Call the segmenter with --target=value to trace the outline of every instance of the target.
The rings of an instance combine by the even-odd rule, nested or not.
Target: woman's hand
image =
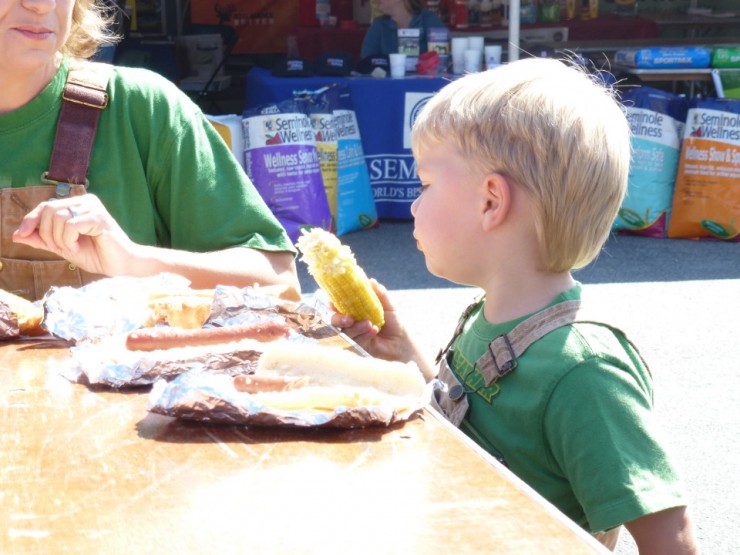
[[[112,276],[125,274],[133,253],[137,246],[129,238],[95,195],[84,195],[52,200],[40,203],[26,215],[13,235],[14,242],[55,253],[84,270],[93,273]]]

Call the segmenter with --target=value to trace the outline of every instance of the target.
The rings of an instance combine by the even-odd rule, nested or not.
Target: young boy
[[[620,525],[625,524],[642,553],[697,553],[683,488],[658,438],[654,417],[651,376],[636,349],[619,330],[578,316],[581,288],[569,273],[593,260],[607,238],[625,192],[630,161],[630,139],[627,121],[611,93],[582,71],[552,59],[528,59],[454,80],[430,100],[414,124],[411,141],[423,190],[412,206],[415,238],[431,273],[454,282],[481,288],[485,297],[466,312],[456,334],[442,356],[439,372],[421,353],[399,321],[383,287],[377,287],[386,312],[382,331],[338,313],[332,320],[376,357],[417,362],[429,380],[436,376],[446,385],[436,392],[435,404],[448,418],[569,517],[614,549]]]

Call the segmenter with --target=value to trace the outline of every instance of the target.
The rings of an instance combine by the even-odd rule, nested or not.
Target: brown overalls
[[[68,78],[62,95],[63,99],[49,170],[40,175],[40,185],[24,187],[0,189],[0,288],[32,300],[40,299],[51,286],[80,286],[103,276],[85,272],[50,252],[29,247],[12,241],[12,235],[26,214],[41,202],[56,198],[80,195],[86,192],[89,162],[100,113],[107,106],[108,97],[106,92],[111,66],[89,62],[77,61],[71,63]]]
[[[484,377],[487,387],[516,369],[518,363],[517,359],[536,341],[551,331],[577,321],[598,321],[582,318],[580,301],[574,300],[556,304],[518,324],[511,332],[498,336],[491,341],[488,350],[475,362]],[[465,388],[451,370],[448,359],[448,354],[455,340],[462,332],[464,323],[480,301],[476,301],[465,310],[458,324],[452,339],[438,355],[439,372],[437,377],[442,385],[434,391],[431,405],[448,418],[454,425],[459,427],[467,412],[469,405]],[[608,549],[615,550],[622,526],[607,531],[591,534]]]

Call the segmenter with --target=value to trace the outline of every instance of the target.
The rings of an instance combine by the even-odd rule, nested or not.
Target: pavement
[[[740,243],[617,236],[609,239],[598,259],[574,275],[584,286],[584,295],[626,329],[650,365],[654,377],[656,412],[665,432],[665,441],[684,479],[700,545],[704,554],[740,554],[740,538],[735,531],[740,520],[740,315]],[[342,241],[350,246],[366,272],[387,287],[406,324],[431,357],[448,341],[460,313],[477,292],[472,288],[455,285],[429,274],[413,239],[411,221],[382,221],[377,228],[342,236]],[[623,533],[616,552],[623,555],[638,553],[629,533]],[[316,286],[299,261],[299,272],[304,294],[316,291]]]

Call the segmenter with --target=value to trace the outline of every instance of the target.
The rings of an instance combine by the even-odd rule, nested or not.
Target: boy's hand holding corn
[[[428,381],[436,375],[436,369],[418,350],[401,323],[385,288],[374,280],[368,279],[363,271],[357,264],[349,247],[342,245],[337,237],[319,228],[304,231],[296,246],[302,254],[302,260],[307,263],[309,272],[328,295],[337,313],[333,315],[331,323],[355,341],[373,357],[404,362],[415,361]]]

